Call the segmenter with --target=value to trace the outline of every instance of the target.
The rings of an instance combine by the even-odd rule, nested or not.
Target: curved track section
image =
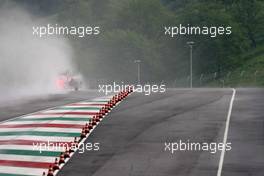
[[[59,170],[63,167],[85,139],[89,136],[94,129],[113,107],[122,101],[131,91],[125,91],[113,96],[108,96],[97,98],[87,101],[78,102],[56,107],[11,119],[0,123],[0,175],[15,175],[19,176],[24,175],[32,176],[39,175],[47,175],[49,176],[56,175]]]

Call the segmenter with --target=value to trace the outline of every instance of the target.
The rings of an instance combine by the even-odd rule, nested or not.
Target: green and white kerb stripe
[[[46,148],[41,151],[40,152],[38,144],[57,144],[61,143],[65,144],[69,144],[74,141],[74,137],[79,137],[84,126],[93,116],[93,114],[99,113],[100,109],[105,106],[112,97],[111,96],[110,96],[93,99],[89,101],[84,101],[66,105],[35,113],[29,115],[23,116],[0,123],[0,176],[41,176],[45,172],[47,173],[49,166],[53,164],[56,158],[59,158],[61,152],[64,152],[62,148]]]

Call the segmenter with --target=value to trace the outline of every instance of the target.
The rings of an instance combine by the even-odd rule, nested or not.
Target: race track
[[[99,92],[95,90],[93,91],[85,91],[71,92],[66,94],[64,93],[57,94],[45,96],[33,96],[26,98],[20,98],[8,101],[9,102],[0,102],[0,120],[2,121],[15,117],[39,111],[57,106],[80,101],[84,100],[88,100],[96,97],[103,96],[105,95],[101,93],[97,93]]]
[[[138,176],[206,176],[204,175],[216,176],[219,168],[219,163],[221,151],[213,154],[207,151],[176,151],[172,153],[169,151],[165,151],[165,143],[176,142],[180,140],[184,141],[203,142],[210,143],[223,141],[224,134],[229,107],[232,94],[232,89],[170,89],[165,93],[146,96],[136,93],[131,94],[128,98],[123,101],[109,113],[88,138],[86,142],[93,143],[100,143],[100,151],[86,151],[82,153],[77,152],[59,173],[58,176],[85,176],[89,175],[98,176],[115,176],[119,175]],[[229,125],[227,139],[232,145],[231,151],[225,152],[225,156],[223,162],[223,166],[221,170],[223,176],[264,176],[264,116],[264,89],[237,89]],[[31,100],[17,104],[1,105],[0,110],[1,120],[59,105],[88,99],[100,96],[97,92],[76,92],[70,94],[53,96],[35,100]]]

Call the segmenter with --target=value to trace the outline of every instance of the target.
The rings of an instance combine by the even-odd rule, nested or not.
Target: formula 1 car
[[[77,75],[74,76],[70,74],[67,72],[68,73],[64,73],[60,75],[59,75],[56,81],[56,87],[60,90],[73,90],[78,91],[81,87],[82,84],[81,77]]]

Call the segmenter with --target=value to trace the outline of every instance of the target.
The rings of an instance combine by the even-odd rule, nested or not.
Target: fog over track
[[[69,43],[65,38],[51,37],[47,37],[41,38],[33,35],[33,26],[38,26],[42,24],[46,24],[50,22],[42,19],[40,20],[23,10],[17,7],[7,7],[0,9],[0,39],[1,37],[0,47],[0,102],[8,100],[21,98],[27,96],[53,93],[56,91],[55,86],[55,80],[58,74],[66,70],[73,70],[71,61],[72,55],[72,49]]]

